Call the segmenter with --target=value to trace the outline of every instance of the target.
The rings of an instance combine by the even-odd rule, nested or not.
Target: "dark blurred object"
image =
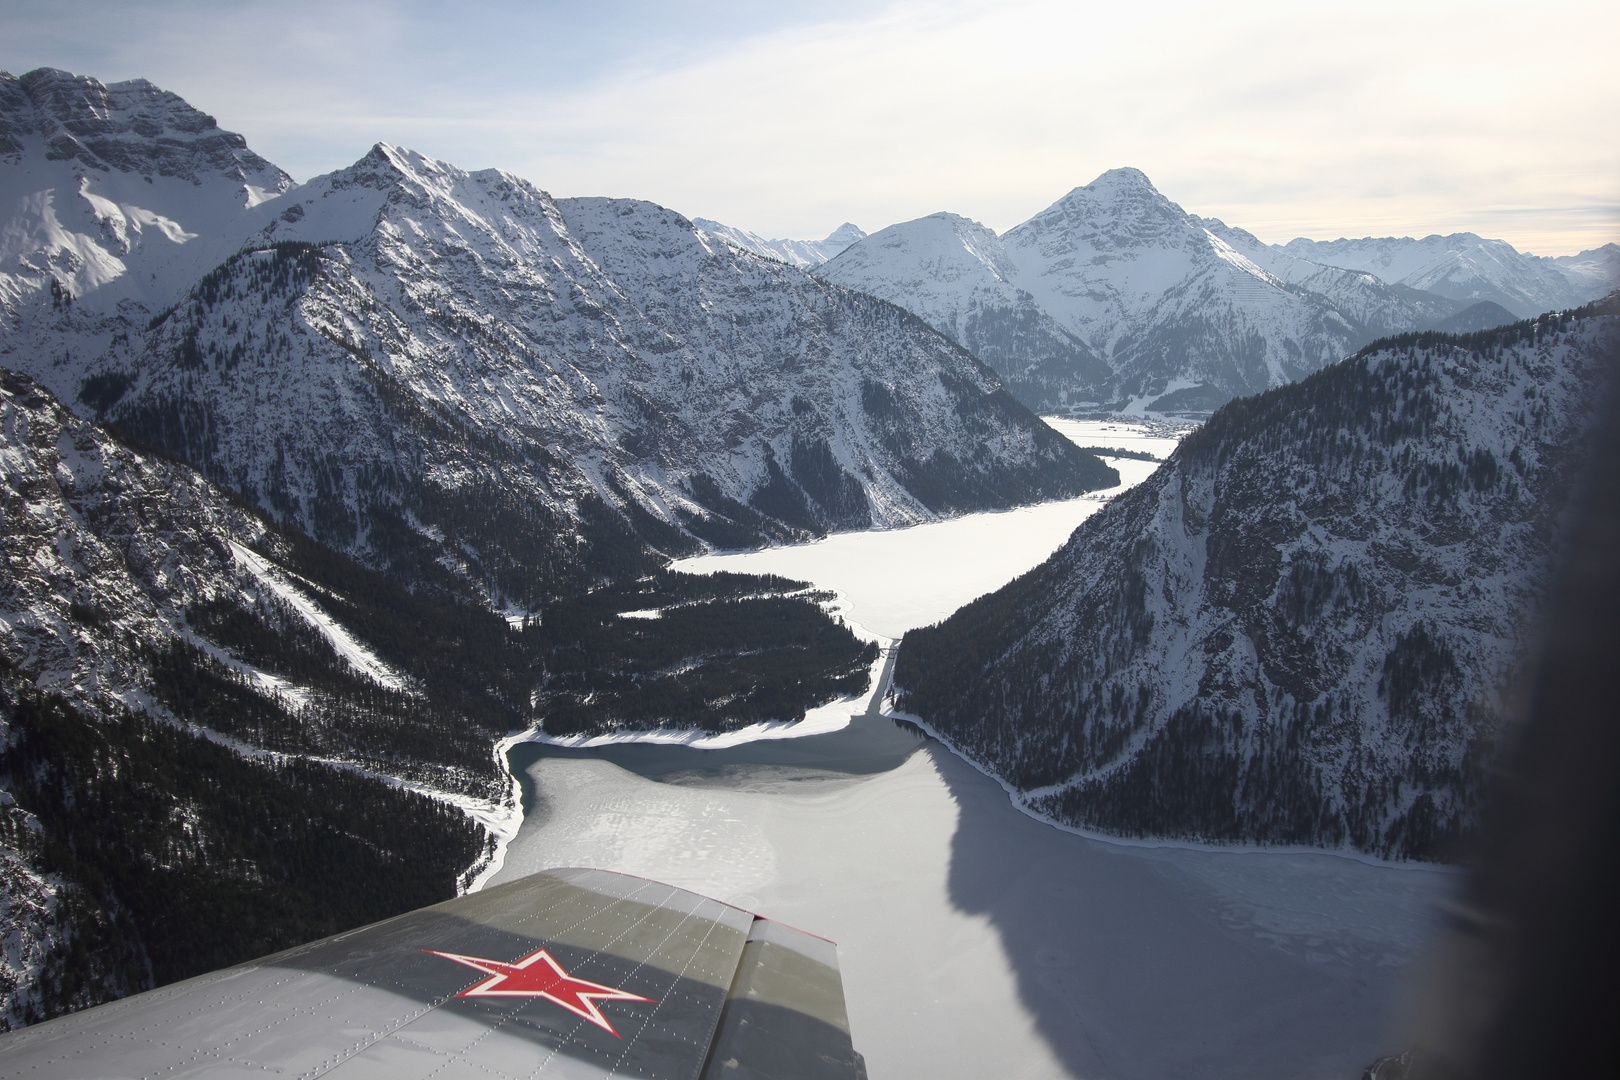
[[[1380,1058],[1364,1070],[1361,1080],[1406,1080],[1412,1073],[1414,1051],[1407,1051],[1400,1054]]]
[[[1494,1080],[1498,1078],[1620,1076],[1620,738],[1620,397],[1612,367],[1607,406],[1572,513],[1559,577],[1547,613],[1544,647],[1525,722],[1507,769],[1494,782],[1481,848],[1465,904],[1450,910],[1454,919],[1418,1029],[1421,1042],[1409,1074],[1421,1080]],[[1367,1070],[1381,1079],[1397,1077],[1396,1059],[1383,1059]]]

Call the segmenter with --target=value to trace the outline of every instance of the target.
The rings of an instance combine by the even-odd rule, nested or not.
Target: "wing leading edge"
[[[637,1076],[651,1078],[751,1080],[756,1077],[857,1078],[865,1072],[851,1042],[833,944],[699,895],[648,880],[597,870],[551,870],[264,958],[0,1036],[0,1078],[230,1077],[262,1074],[354,1080],[470,1074],[498,1078]]]

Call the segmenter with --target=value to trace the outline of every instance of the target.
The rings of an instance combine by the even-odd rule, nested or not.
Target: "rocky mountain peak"
[[[258,235],[265,242],[296,240],[319,243],[360,240],[371,236],[386,244],[416,229],[443,229],[448,222],[466,238],[485,237],[499,250],[534,248],[536,230],[550,238],[563,228],[550,197],[531,183],[498,170],[467,171],[409,149],[380,141],[353,165],[313,179],[288,193],[286,197],[256,210],[262,224]]]
[[[852,223],[846,221],[821,241],[819,246],[827,252],[827,257],[831,257],[864,238],[869,234]]]
[[[415,151],[384,142],[379,142],[351,166],[312,180],[306,186],[313,189],[322,187],[334,190],[350,187],[362,187],[380,191],[390,191],[404,185],[425,193],[431,190],[444,195],[456,180],[467,177],[467,173]]]
[[[1134,167],[1108,170],[1090,184],[1073,189],[1053,205],[1007,233],[1004,238],[1010,246],[1051,243],[1070,244],[1080,240],[1099,250],[1137,248],[1145,245],[1179,247],[1196,240],[1201,232],[1182,208],[1159,192],[1144,173]]]
[[[258,188],[258,198],[281,193],[291,186],[292,178],[249,149],[242,135],[220,129],[214,118],[143,78],[110,84],[54,68],[38,68],[19,77],[0,72],[0,154],[21,154],[29,134],[41,138],[46,160],[71,161],[89,169],[181,178],[199,185],[215,175]]]

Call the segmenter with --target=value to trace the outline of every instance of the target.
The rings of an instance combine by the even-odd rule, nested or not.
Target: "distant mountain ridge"
[[[1519,318],[1585,304],[1620,284],[1620,245],[1612,243],[1576,255],[1550,258],[1520,253],[1505,241],[1485,239],[1471,232],[1444,236],[1348,239],[1321,241],[1298,238],[1278,247],[1283,251],[1317,263],[1370,273],[1391,284],[1403,285],[1453,299],[1496,302]]]
[[[821,277],[894,301],[959,343],[998,372],[1014,394],[1031,407],[1050,406],[1077,385],[1090,388],[1105,386],[1114,370],[1081,336],[1063,326],[1017,283],[1019,273],[997,234],[977,222],[947,212],[886,228],[853,245],[815,272]]]
[[[908,633],[894,671],[899,705],[1016,790],[1017,801],[1060,822],[1122,835],[1348,848],[1394,858],[1452,859],[1475,822],[1487,764],[1526,659],[1561,520],[1603,388],[1620,369],[1620,299],[1462,337],[1425,332],[1384,340],[1301,381],[1220,408],[1152,477],[1085,522],[1051,560],[937,625]]]
[[[834,257],[852,244],[864,238],[867,234],[852,223],[845,222],[821,241],[782,239],[768,240],[754,233],[705,218],[693,218],[692,223],[707,234],[733,246],[765,257],[777,259],[799,268],[808,270]]]
[[[1521,310],[1503,289],[1431,291],[1408,280],[1385,280],[1367,267],[1313,257],[1301,242],[1269,246],[1243,230],[1188,213],[1157,191],[1140,170],[1116,168],[1002,235],[957,215],[939,214],[891,226],[855,244],[814,272],[831,281],[877,295],[907,308],[995,368],[1024,402],[1036,410],[1089,409],[1205,414],[1225,400],[1298,379],[1383,335],[1435,326],[1483,300],[1504,300],[1506,322]],[[1534,311],[1586,302],[1620,283],[1620,267],[1609,269],[1600,252],[1534,271],[1564,284],[1535,294],[1557,298]],[[1499,251],[1499,276],[1524,269],[1518,264]],[[1478,309],[1471,318],[1477,323],[1491,309]]]

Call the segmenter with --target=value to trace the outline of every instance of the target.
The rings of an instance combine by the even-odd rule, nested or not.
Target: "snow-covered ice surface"
[[[1111,421],[1076,420],[1058,416],[1043,416],[1043,421],[1081,447],[1105,447],[1123,450],[1148,453],[1161,460],[1169,457],[1179,443],[1181,437],[1191,430],[1191,425],[1182,424],[1178,428],[1162,424],[1145,425],[1123,421]],[[1109,459],[1111,464],[1118,464],[1114,459]],[[1117,494],[1120,488],[1107,494]]]
[[[1014,808],[1001,786],[934,742],[889,771],[858,775],[756,766],[670,774],[663,783],[594,757],[542,757],[526,769],[537,796],[492,883],[554,866],[586,865],[643,875],[719,898],[837,940],[854,1040],[875,1080],[915,1077],[1353,1077],[1377,1056],[1401,1049],[1398,1023],[1404,989],[1432,931],[1435,905],[1459,880],[1453,872],[1298,851],[1226,851],[1108,842],[1054,829]],[[1101,502],[1086,499],[899,530],[839,535],[817,544],[688,561],[681,569],[780,572],[837,591],[860,627],[887,638],[932,621],[1044,559]],[[1112,422],[1059,421],[1053,425],[1080,445],[1107,445],[1167,454],[1150,429]],[[1145,478],[1153,463],[1113,458],[1128,483]]]
[[[594,866],[647,876],[719,898],[837,940],[854,1041],[876,1080],[912,1077],[1352,1077],[1377,1056],[1400,1048],[1386,1033],[1412,965],[1429,933],[1433,901],[1455,878],[1443,871],[1387,867],[1311,853],[1234,853],[1129,847],[1082,838],[1044,826],[1014,809],[998,786],[935,743],[894,770],[862,778],[776,780],[769,769],[731,774],[727,784],[659,783],[600,760],[542,758],[528,769],[541,798],[507,851],[497,883],[560,864]]]
[[[939,621],[961,606],[1039,564],[1061,545],[1078,525],[1116,495],[1147,478],[1157,466],[1153,462],[1111,457],[1106,462],[1119,471],[1123,485],[1077,498],[897,529],[839,533],[813,544],[776,547],[757,551],[703,556],[676,562],[672,569],[692,573],[728,572],[782,575],[834,590],[849,601],[848,619],[881,638],[896,639],[911,628]],[[1140,449],[1163,456],[1174,447],[1175,439],[1150,439],[1146,429],[1111,421],[1046,420],[1077,445]]]

